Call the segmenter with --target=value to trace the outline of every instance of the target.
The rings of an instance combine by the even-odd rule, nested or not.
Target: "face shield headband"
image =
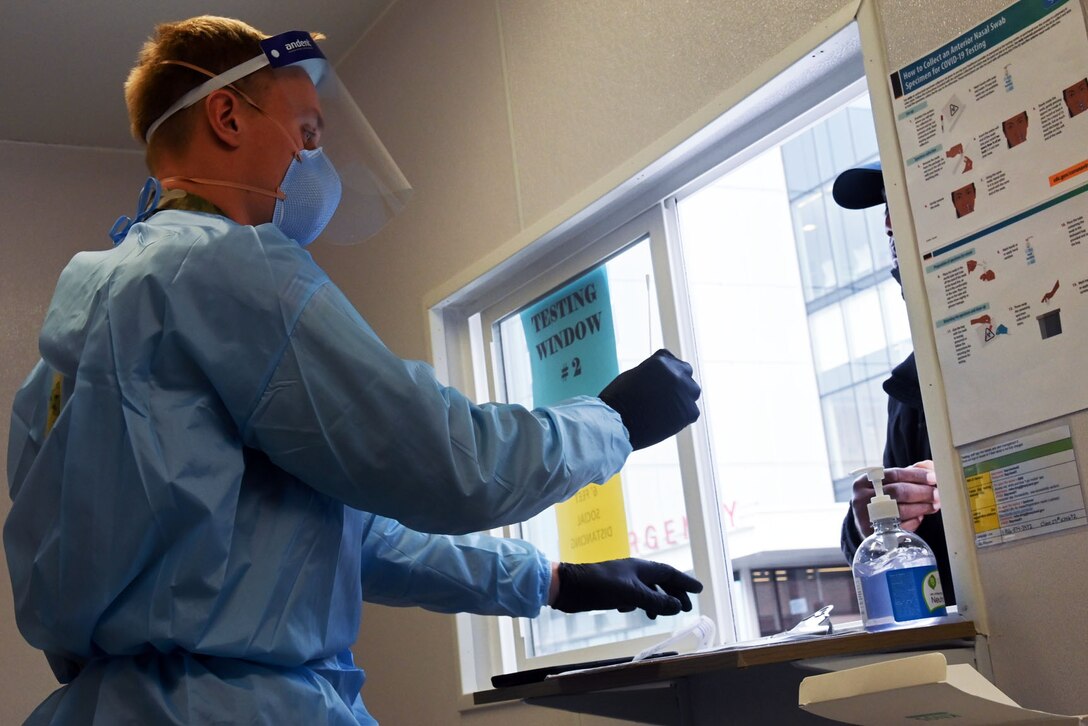
[[[361,242],[374,234],[405,207],[412,194],[411,187],[311,36],[303,31],[290,31],[261,41],[262,54],[216,76],[189,64],[171,61],[209,75],[209,79],[184,95],[149,127],[146,137],[147,142],[163,122],[177,112],[195,104],[213,92],[226,87],[265,67],[277,68],[296,67],[304,70],[316,89],[324,124],[321,143],[324,154],[336,169],[343,186],[340,203],[320,238],[334,244],[346,245]]]

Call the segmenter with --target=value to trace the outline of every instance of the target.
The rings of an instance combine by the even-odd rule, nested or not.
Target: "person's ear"
[[[236,95],[225,89],[218,89],[205,98],[203,103],[206,119],[213,135],[224,144],[231,148],[237,148],[241,142],[240,136],[243,126],[243,121],[240,116],[242,102]]]

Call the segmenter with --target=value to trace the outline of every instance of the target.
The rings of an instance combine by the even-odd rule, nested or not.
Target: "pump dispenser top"
[[[884,467],[868,467],[852,472],[854,476],[865,474],[874,487],[875,495],[867,505],[868,514],[871,522],[894,518],[898,520],[899,514],[897,502],[883,492],[882,484],[884,477]]]

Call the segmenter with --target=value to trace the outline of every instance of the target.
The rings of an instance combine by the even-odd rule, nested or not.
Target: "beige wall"
[[[120,213],[133,214],[137,195],[146,173],[140,154],[0,142],[0,212],[3,255],[0,276],[0,417],[0,456],[5,474],[0,501],[0,519],[5,519],[10,508],[6,479],[6,454],[10,412],[13,395],[37,359],[37,336],[58,275],[73,253],[86,249],[105,249],[111,245],[107,232]],[[58,685],[40,653],[26,645],[15,627],[11,587],[5,559],[0,562],[0,684],[0,724],[17,724]]]
[[[429,291],[525,237],[526,231],[575,212],[580,199],[637,170],[647,148],[683,124],[846,4],[844,0],[768,0],[762,3],[685,0],[399,0],[362,41],[341,68],[369,118],[416,189],[416,200],[381,235],[359,248],[313,247],[315,255],[393,350],[404,357],[426,358],[429,352],[423,305]],[[9,411],[12,394],[36,357],[35,337],[53,284],[65,260],[77,249],[106,247],[105,231],[119,213],[130,213],[144,172],[138,155],[0,143],[0,217],[5,235],[0,336],[0,412]],[[607,720],[519,706],[459,713],[459,677],[453,618],[417,611],[367,607],[356,653],[370,677],[363,693],[373,713],[387,724],[605,724]],[[953,0],[934,16],[931,3],[881,3],[883,31],[892,57],[899,62],[950,38],[996,11],[1004,2]],[[22,642],[13,624],[10,587],[5,571],[0,582],[0,723],[15,723],[55,686],[40,656]],[[0,440],[6,441],[7,413],[0,413]],[[0,496],[0,515],[7,514],[8,498]]]

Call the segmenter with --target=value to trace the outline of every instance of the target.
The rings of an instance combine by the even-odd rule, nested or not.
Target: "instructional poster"
[[[1085,525],[1086,517],[1084,500],[1076,465],[1075,455],[1069,427],[1063,426],[982,448],[962,451],[962,464],[970,502],[977,547],[988,546]]]
[[[898,136],[905,163],[907,186],[947,394],[954,444],[960,445],[1088,407],[1088,386],[1069,385],[1070,362],[1088,358],[1088,35],[1079,0],[1022,0],[955,39],[891,75]]]

